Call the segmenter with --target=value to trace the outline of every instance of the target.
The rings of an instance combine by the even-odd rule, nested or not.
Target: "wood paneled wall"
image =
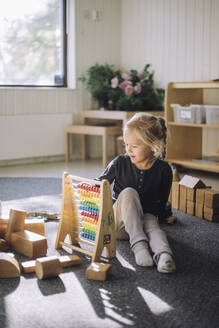
[[[150,63],[155,72],[155,81],[157,86],[165,88],[170,81],[204,81],[219,78],[219,0],[122,0],[121,47],[121,66],[124,68],[135,68],[141,70],[146,63]],[[203,140],[203,154],[214,154],[215,150],[219,149],[219,132],[215,130],[204,129]],[[210,104],[219,104],[218,95],[213,92],[207,92],[205,99],[205,103]]]
[[[147,63],[151,63],[155,73],[155,78],[158,85],[164,88],[169,81],[200,81],[219,78],[219,40],[218,36],[219,28],[219,0],[122,0],[122,34],[121,63],[123,67],[134,67],[140,69]]]

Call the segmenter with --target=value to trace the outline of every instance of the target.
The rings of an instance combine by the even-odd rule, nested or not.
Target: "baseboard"
[[[46,156],[27,158],[15,159],[5,160],[1,160],[0,163],[0,167],[9,166],[21,165],[32,164],[36,164],[47,163],[64,161],[64,155],[56,155],[54,156]]]
[[[4,160],[0,160],[0,167],[11,166],[23,165],[34,164],[52,163],[59,162],[64,162],[65,160],[65,156],[63,155],[57,155],[53,156],[46,156],[27,158],[16,159]],[[71,160],[81,160],[81,157],[79,156],[74,155]],[[97,156],[93,156],[95,155],[91,156],[90,155],[90,159],[98,159],[101,157]]]

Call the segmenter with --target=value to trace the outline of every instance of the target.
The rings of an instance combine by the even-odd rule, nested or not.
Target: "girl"
[[[117,238],[130,241],[131,248],[134,253],[136,264],[140,266],[152,266],[154,262],[157,266],[157,271],[166,273],[175,271],[175,265],[172,257],[172,253],[165,234],[159,227],[158,218],[163,216],[168,198],[172,182],[172,170],[168,163],[161,159],[165,157],[166,139],[166,128],[164,119],[143,113],[137,113],[129,120],[125,126],[123,135],[127,154],[118,156],[110,163],[103,173],[98,179],[107,179],[113,186],[113,196]],[[151,256],[152,251],[153,257]]]

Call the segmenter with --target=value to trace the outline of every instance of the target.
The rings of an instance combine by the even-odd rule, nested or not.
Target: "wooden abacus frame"
[[[66,171],[63,175],[62,184],[62,207],[61,214],[55,246],[56,249],[64,246],[85,254],[92,257],[92,262],[99,262],[103,250],[105,250],[107,258],[111,258],[116,256],[116,248],[115,225],[111,192],[109,182],[105,180],[100,181],[69,175]],[[95,241],[93,242],[80,238],[79,233],[79,214],[76,197],[77,197],[72,180],[90,185],[97,185],[100,189],[100,194],[99,213],[97,225],[97,229]],[[93,247],[93,251],[89,251],[81,247],[81,244],[86,244]],[[71,243],[65,242],[67,234],[70,238]]]

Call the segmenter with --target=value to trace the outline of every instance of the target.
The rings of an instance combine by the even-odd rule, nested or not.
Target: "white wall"
[[[75,0],[76,18],[75,23],[72,19],[72,15],[68,16],[69,22],[69,37],[71,40],[71,46],[75,41],[76,47],[76,55],[68,55],[72,66],[76,62],[76,76],[78,76],[83,72],[91,65],[97,62],[102,63],[108,62],[118,66],[120,58],[120,17],[121,11],[120,4],[120,0]],[[77,81],[75,89],[63,89],[59,88],[55,89],[49,88],[0,88],[0,116],[13,116],[47,114],[57,114],[72,113],[72,121],[76,122],[80,120],[80,112],[82,108],[87,108],[91,106],[90,98],[81,85]],[[94,137],[94,148],[93,155],[96,156],[99,152],[98,148],[99,140]],[[96,20],[91,19],[93,10],[97,10],[100,17]],[[69,0],[71,8],[74,3],[74,0]],[[8,137],[2,135],[0,130],[0,139]],[[23,147],[28,149],[29,144],[23,144]],[[72,36],[75,28],[75,40]],[[72,77],[70,76],[71,86],[72,84]],[[72,74],[75,74],[73,67]],[[48,154],[50,154],[49,147]]]
[[[62,155],[65,143],[65,137],[64,132],[65,126],[71,124],[72,119],[72,115],[70,114],[56,114],[50,115],[46,114],[40,115],[14,115],[0,116],[0,127],[1,135],[6,137],[0,138],[0,161],[19,159],[34,157],[44,157]]]

